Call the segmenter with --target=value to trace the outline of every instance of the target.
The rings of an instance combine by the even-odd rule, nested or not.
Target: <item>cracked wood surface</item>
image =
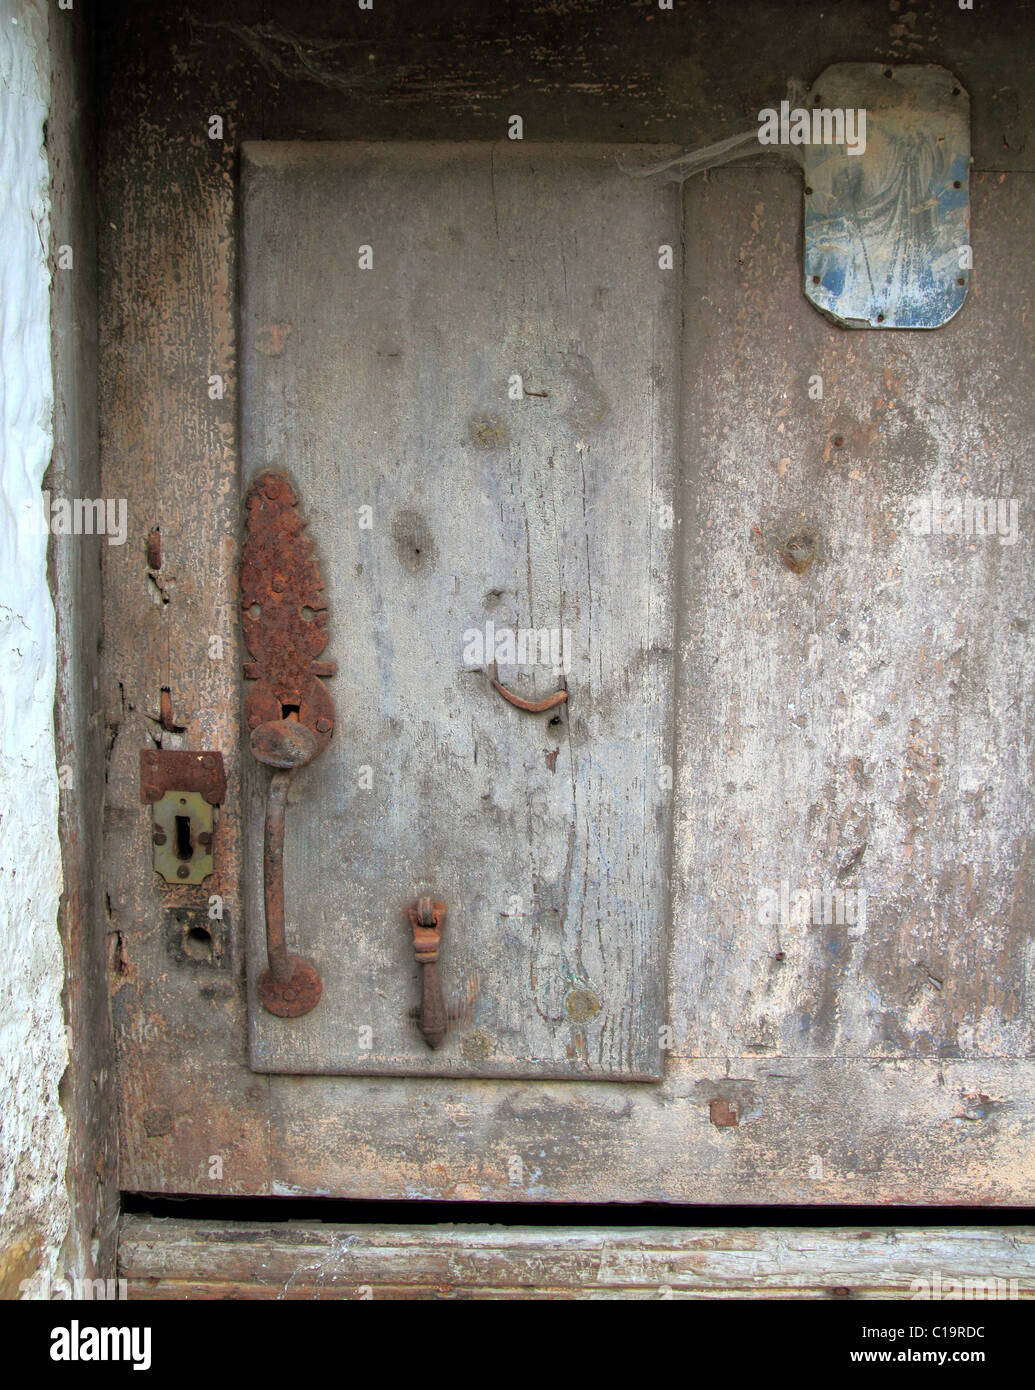
[[[679,325],[679,272],[658,269],[658,245],[679,245],[679,192],[629,179],[616,163],[634,147],[247,143],[242,152],[243,478],[275,465],[296,480],[324,572],[332,653],[340,660],[336,734],[323,756],[295,775],[284,855],[292,947],[317,965],[325,983],[321,1005],[289,1028],[251,999],[251,1057],[257,1072],[657,1079],[660,1068],[670,795],[673,530],[658,523],[672,496]],[[404,908],[425,893],[449,904],[439,967],[448,1015],[445,1043],[429,1051],[412,1016],[420,988]],[[245,901],[250,978],[262,967],[262,773],[246,763]],[[499,639],[525,642],[504,658],[508,680],[539,696],[566,678],[570,699],[551,719],[519,715],[488,686]],[[373,268],[356,265],[372,237]]]
[[[947,328],[929,336],[844,334],[823,321],[800,298],[800,182],[777,169],[730,169],[686,190],[684,426],[677,535],[683,558],[678,664],[679,728],[666,1074],[660,1085],[263,1076],[248,1071],[240,876],[241,794],[236,576],[240,474],[236,345],[236,140],[319,134],[295,118],[308,109],[334,139],[455,134],[398,89],[321,116],[289,77],[273,85],[245,48],[195,36],[178,20],[137,10],[106,22],[109,78],[101,120],[101,376],[103,493],[130,501],[130,544],[104,550],[108,748],[105,865],[122,1113],[122,1186],[139,1191],[583,1201],[1020,1204],[1033,1200],[1033,1070],[1030,1038],[1031,864],[1021,786],[1030,761],[1030,568],[1024,531],[1016,547],[902,536],[906,498],[934,487],[1019,498],[1021,520],[1030,515],[1031,287],[1024,250],[1032,187],[1026,174],[975,176],[972,185],[975,274],[967,306]],[[218,879],[199,894],[156,883],[137,782],[139,749],[160,738],[169,746],[222,749],[229,781],[217,828]],[[849,923],[759,922],[758,894],[788,886],[867,888],[867,934],[854,937]],[[598,106],[559,107],[553,94],[537,137],[624,138]],[[227,110],[230,139],[208,142],[200,112]],[[161,729],[161,687],[169,686],[182,735]],[[987,74],[962,71],[982,121]],[[161,525],[162,567],[148,571],[145,538]],[[824,375],[824,401],[808,402],[808,377]],[[211,373],[225,375],[226,397],[209,399]],[[208,918],[210,892],[223,896],[223,921]],[[259,23],[257,6],[238,5],[240,23]]]
[[[130,1299],[263,1299],[276,1300],[495,1299],[912,1299],[936,1286],[941,1297],[990,1297],[1035,1298],[1035,1227],[818,1229],[510,1228],[471,1226],[390,1227],[206,1222],[131,1216],[122,1225],[119,1274],[127,1280]]]

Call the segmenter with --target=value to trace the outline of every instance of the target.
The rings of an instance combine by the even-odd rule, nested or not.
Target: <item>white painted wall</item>
[[[53,725],[56,660],[55,618],[46,573],[47,537],[25,526],[26,513],[39,514],[39,492],[52,450],[49,235],[49,174],[42,133],[49,103],[48,5],[42,0],[0,0],[0,487],[0,1296],[18,1298],[21,1281],[31,1278],[41,1292],[55,1276],[70,1216],[65,1174],[68,1135],[57,1091],[67,1060],[61,1001],[63,962],[56,921],[62,879],[58,832],[58,790]]]

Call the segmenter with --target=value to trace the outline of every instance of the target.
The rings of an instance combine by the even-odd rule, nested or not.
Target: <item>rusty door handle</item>
[[[422,967],[422,997],[420,1015],[420,1028],[427,1043],[433,1049],[438,1048],[444,1039],[446,1031],[446,1013],[438,970],[442,925],[448,906],[442,902],[435,902],[429,897],[422,897],[407,912],[412,927],[415,958]]]
[[[251,683],[244,702],[252,756],[272,769],[267,795],[264,831],[263,882],[268,965],[258,979],[258,995],[266,1010],[281,1017],[299,1017],[314,1008],[322,995],[322,981],[316,966],[287,950],[285,927],[284,855],[285,817],[289,787],[295,770],[313,760],[331,740],[335,705],[320,677],[336,674],[335,663],[315,660],[327,644],[327,609],[318,565],[297,510],[298,498],[286,475],[267,470],[259,475],[248,490],[246,532],[241,571],[242,619],[245,643],[254,661],[245,663],[244,674]]]
[[[287,796],[295,770],[309,762],[319,750],[319,742],[315,732],[294,720],[265,722],[252,732],[249,745],[254,756],[272,769],[267,798],[264,832],[264,861],[263,876],[268,962],[258,981],[259,996],[266,1010],[282,1017],[299,1017],[315,1007],[322,995],[322,978],[310,961],[288,952],[285,931],[285,901],[283,861]]]

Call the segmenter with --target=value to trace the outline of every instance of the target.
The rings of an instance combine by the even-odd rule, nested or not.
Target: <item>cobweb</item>
[[[758,140],[759,124],[756,118],[754,123],[711,144],[682,152],[659,162],[638,166],[625,164],[619,159],[619,167],[632,177],[661,177],[663,182],[681,183],[698,173],[756,154],[778,154],[804,166],[804,150],[802,146],[787,144],[763,144]],[[791,78],[787,86],[787,99],[791,109],[806,107],[807,84],[797,78]]]

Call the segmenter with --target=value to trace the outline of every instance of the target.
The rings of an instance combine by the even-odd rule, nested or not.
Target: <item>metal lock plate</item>
[[[970,277],[969,210],[970,110],[968,94],[951,72],[936,66],[889,66],[877,63],[839,63],[824,70],[806,98],[813,134],[805,145],[804,286],[806,297],[823,314],[845,328],[938,328],[962,307]],[[841,144],[815,140],[824,115],[855,133]]]
[[[214,810],[198,792],[167,792],[152,808],[152,837],[154,849],[154,869],[170,883],[200,883],[214,872],[212,849]]]
[[[153,868],[170,884],[199,884],[214,872],[213,844],[215,819],[214,807],[225,797],[226,781],[222,755],[215,751],[141,750],[141,801],[152,805]]]

